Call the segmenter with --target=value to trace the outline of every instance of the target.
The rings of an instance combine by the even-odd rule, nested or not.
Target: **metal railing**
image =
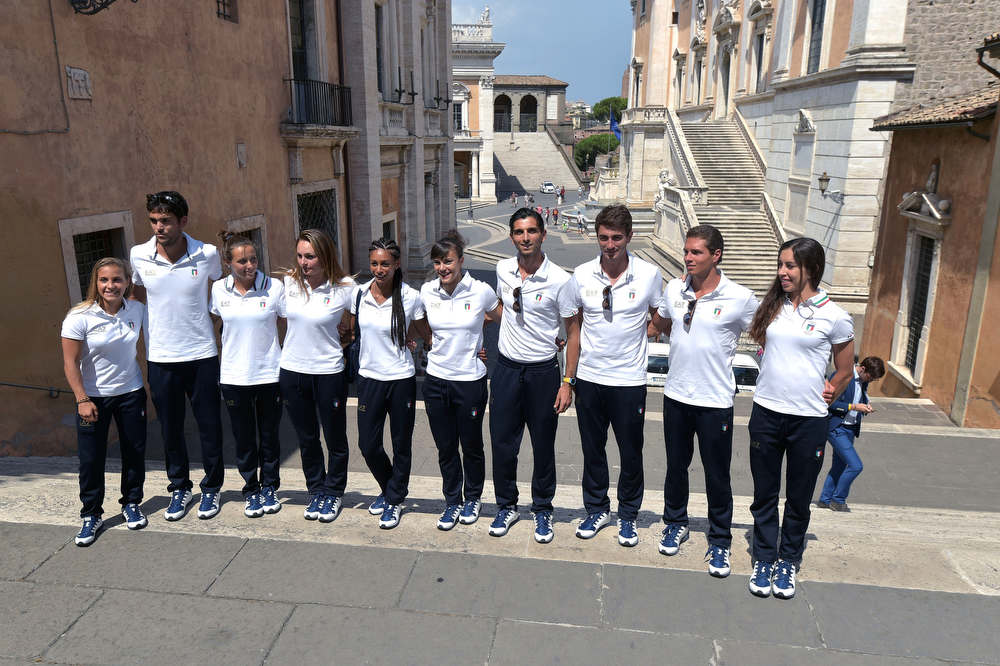
[[[344,86],[320,81],[297,79],[286,79],[289,85],[291,104],[290,123],[295,124],[308,124],[338,126],[348,126],[352,125],[351,100],[351,88]]]
[[[63,393],[72,395],[74,391],[66,389],[50,386],[43,386],[6,382],[0,382],[0,386],[5,387],[32,390],[43,391],[47,392],[50,398],[56,398]]]

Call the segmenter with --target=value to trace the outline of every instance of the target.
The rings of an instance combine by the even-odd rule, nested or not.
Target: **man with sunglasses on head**
[[[580,538],[589,539],[610,522],[609,474],[606,450],[608,426],[613,427],[622,465],[617,487],[618,507],[619,545],[632,546],[637,544],[636,518],[642,502],[644,486],[642,455],[644,418],[646,405],[647,319],[660,306],[662,295],[662,278],[657,267],[627,252],[627,246],[632,237],[632,220],[628,209],[620,204],[603,208],[594,222],[600,250],[598,257],[577,267],[560,298],[560,311],[567,329],[566,372],[557,397],[557,409],[562,412],[570,405],[575,388],[577,418],[584,458],[583,495],[587,516],[575,533]]]
[[[560,327],[559,292],[570,279],[569,274],[547,258],[541,249],[546,233],[541,215],[535,209],[521,208],[510,217],[510,238],[518,254],[497,263],[497,295],[503,304],[499,336],[499,356],[491,380],[490,428],[494,485],[498,512],[488,531],[492,536],[504,536],[519,516],[517,508],[518,492],[516,482],[517,460],[525,425],[530,435],[533,457],[531,510],[534,517],[534,540],[541,544],[553,540],[552,516],[556,479],[554,447],[558,416],[556,400],[560,384],[557,339]]]
[[[663,520],[666,525],[658,549],[664,555],[675,555],[689,536],[687,507],[689,492],[688,471],[693,455],[694,437],[697,433],[700,454],[705,473],[709,524],[707,560],[710,575],[722,578],[729,575],[733,500],[730,479],[733,415],[733,398],[736,388],[732,366],[739,336],[748,329],[759,303],[750,290],[728,279],[719,268],[723,256],[724,242],[721,233],[713,226],[705,224],[694,227],[687,232],[684,250],[686,277],[671,280],[667,286],[663,303],[650,325],[650,334],[664,332],[670,335],[670,365],[664,387],[664,430],[667,464]]]
[[[204,477],[200,484],[201,496],[198,518],[210,519],[220,511],[219,497],[224,475],[220,407],[218,350],[209,311],[209,290],[211,283],[221,277],[221,263],[216,247],[196,240],[184,232],[188,219],[188,204],[177,191],[163,191],[147,196],[146,208],[153,236],[148,242],[134,246],[130,251],[135,297],[146,302],[148,315],[147,342],[148,381],[162,432],[171,500],[164,514],[165,520],[172,521],[183,518],[193,498],[187,447],[184,434],[185,398],[189,400],[199,430]]]

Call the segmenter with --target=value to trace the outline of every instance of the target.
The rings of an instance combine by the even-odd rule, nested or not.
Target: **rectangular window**
[[[384,100],[388,99],[386,87],[384,41],[384,11],[382,5],[375,5],[375,23],[376,35],[375,48],[376,46],[377,89],[381,93]]]
[[[462,110],[463,104],[456,102],[453,106],[453,125],[455,131],[459,131],[463,130],[462,117]]]
[[[382,227],[382,238],[387,240],[391,240],[395,241],[395,220],[383,222]]]
[[[124,248],[121,228],[117,229],[105,229],[73,236],[74,253],[81,294],[85,297],[93,265],[101,258],[110,257],[127,258]]]
[[[915,273],[913,281],[913,291],[908,323],[908,333],[905,351],[904,365],[910,370],[912,376],[916,377],[916,371],[920,339],[926,318],[934,251],[934,239],[920,235],[916,258]]]
[[[679,23],[679,12],[675,11],[673,12],[672,13],[671,24],[674,25],[678,25]]]
[[[814,73],[819,70],[824,26],[825,0],[812,0],[811,24],[807,70],[808,74]]]
[[[765,34],[763,32],[756,34],[754,47],[755,59],[755,92],[760,93],[764,92],[764,54]]]
[[[305,11],[303,0],[289,0],[288,2],[293,72],[293,79],[304,80],[308,79],[308,68],[306,42]]]
[[[703,61],[701,57],[695,59],[693,71],[692,71],[694,87],[693,104],[701,104],[701,78]]]
[[[217,8],[217,16],[223,19],[234,23],[238,23],[238,9],[237,0],[216,0]]]
[[[339,248],[339,236],[336,193],[334,189],[306,193],[297,195],[298,219],[299,230],[312,229],[319,229],[325,232]]]

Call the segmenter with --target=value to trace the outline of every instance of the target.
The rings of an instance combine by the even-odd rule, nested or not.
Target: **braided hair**
[[[398,263],[402,254],[397,243],[390,239],[381,238],[372,242],[369,248],[369,254],[381,250],[388,252],[397,263],[392,280],[392,307],[390,336],[400,349],[404,349],[406,342],[406,324],[404,306],[402,295],[402,271]]]

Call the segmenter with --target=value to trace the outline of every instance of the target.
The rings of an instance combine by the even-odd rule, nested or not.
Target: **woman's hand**
[[[95,423],[98,419],[98,411],[95,404],[91,400],[87,400],[78,404],[78,414],[84,423]]]

